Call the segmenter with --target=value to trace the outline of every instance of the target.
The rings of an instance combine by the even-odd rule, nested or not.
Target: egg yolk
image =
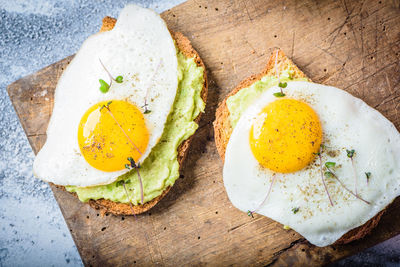
[[[115,100],[110,102],[106,101],[98,103],[88,109],[81,119],[78,130],[78,141],[81,152],[87,162],[93,167],[99,170],[109,172],[118,171],[124,169],[127,162],[129,164],[128,157],[132,157],[137,162],[146,149],[149,139],[149,132],[146,127],[144,117],[140,110],[134,105],[125,101]]]
[[[257,160],[262,166],[275,172],[284,173],[294,172],[302,169],[308,165],[314,158],[320,147],[322,140],[322,128],[317,114],[310,106],[303,102],[293,99],[282,99],[272,102],[264,107],[255,120],[251,128],[249,137],[250,145],[253,154]]]

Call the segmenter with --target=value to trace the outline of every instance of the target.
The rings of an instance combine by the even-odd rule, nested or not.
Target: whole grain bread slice
[[[203,67],[204,71],[204,81],[201,93],[201,97],[205,103],[207,102],[208,85],[205,66],[197,52],[193,48],[189,39],[179,32],[174,32],[170,31],[172,36],[175,41],[178,48],[186,57],[193,58],[198,66]],[[116,215],[133,215],[130,205],[126,203],[120,203],[105,199],[99,199],[97,200],[91,200],[87,203],[94,208],[99,210],[102,215],[109,213]],[[133,206],[133,210],[136,215],[147,211],[153,207],[170,191],[171,187],[167,187],[160,196],[157,197],[152,200],[141,205],[137,205]],[[177,158],[179,165],[181,166],[187,154],[193,136],[184,141],[178,148],[177,153],[178,153]],[[105,17],[102,22],[102,26],[100,32],[108,31],[114,28],[117,19],[110,17]],[[199,124],[201,112],[194,121]],[[66,189],[63,187],[59,186],[59,188]]]
[[[227,99],[242,89],[250,86],[255,82],[261,79],[263,76],[268,75],[275,76],[283,71],[289,69],[293,71],[292,78],[305,78],[311,81],[284,53],[281,49],[275,49],[272,54],[266,66],[260,73],[250,76],[239,83],[220,103],[216,111],[216,118],[213,124],[214,126],[214,133],[217,150],[222,160],[224,161],[226,148],[233,129],[230,122],[230,114],[226,104]],[[385,210],[383,210],[376,215],[364,224],[345,233],[340,239],[335,242],[336,245],[345,244],[364,237],[372,231],[378,223]],[[275,61],[277,63],[275,69]]]

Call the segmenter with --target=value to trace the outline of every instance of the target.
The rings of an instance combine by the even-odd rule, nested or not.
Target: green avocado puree
[[[201,97],[201,93],[204,81],[204,69],[198,66],[193,58],[187,58],[180,52],[178,52],[178,89],[171,113],[169,114],[162,137],[146,159],[142,163],[140,169],[140,173],[143,182],[144,202],[148,202],[160,195],[168,186],[172,186],[179,176],[179,165],[177,159],[177,149],[180,144],[194,134],[198,126],[194,121],[200,112],[204,112],[205,104]],[[139,181],[135,170],[134,169],[121,176],[114,182],[110,184],[90,187],[85,187],[67,186],[66,189],[70,192],[75,192],[81,201],[85,202],[91,199],[108,199],[115,202],[128,203],[129,201],[122,185],[117,181],[124,180],[132,202],[135,205],[140,204],[141,195]]]
[[[276,76],[266,75],[254,83],[250,86],[242,89],[235,94],[229,97],[226,102],[228,109],[230,113],[230,120],[232,128],[234,128],[239,120],[244,111],[250,106],[252,102],[259,98],[260,95],[267,90],[272,87],[278,85],[278,80]],[[294,72],[290,69],[285,69],[280,75],[280,82],[299,81],[310,81],[305,78],[292,78]]]

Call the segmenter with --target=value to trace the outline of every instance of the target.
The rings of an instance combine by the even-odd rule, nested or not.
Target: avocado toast
[[[260,91],[266,90],[271,87],[278,84],[277,73],[281,77],[280,81],[284,82],[289,80],[300,81],[312,81],[279,49],[273,52],[265,68],[259,74],[253,75],[242,81],[236,88],[231,91],[219,105],[216,112],[216,118],[214,122],[214,126],[215,140],[218,152],[224,162],[226,148],[230,137],[235,126],[243,110],[247,108]],[[363,237],[372,231],[372,230],[378,223],[385,210],[383,210],[374,217],[361,226],[353,229],[342,236],[335,244],[345,244]],[[241,90],[246,88],[251,90]]]
[[[147,211],[155,205],[168,193],[176,179],[179,178],[179,170],[182,165],[194,133],[200,120],[200,116],[203,111],[207,97],[207,91],[208,87],[205,67],[200,57],[191,45],[190,41],[181,33],[177,32],[171,32],[177,48],[178,60],[178,68],[180,68],[181,76],[178,85],[178,90],[172,111],[168,118],[165,131],[161,138],[160,144],[155,147],[150,155],[149,163],[143,162],[141,169],[153,169],[157,168],[155,164],[167,164],[169,173],[158,188],[146,196],[146,186],[145,189],[145,200],[142,205],[136,200],[131,207],[129,200],[123,189],[126,186],[121,186],[120,180],[123,178],[129,191],[131,171],[112,184],[84,188],[80,188],[72,186],[61,187],[79,197],[81,201],[88,202],[92,207],[100,210],[102,214],[109,213],[117,215],[128,215],[139,214]],[[116,19],[109,17],[105,17],[100,31],[110,31],[115,25]],[[191,111],[190,116],[183,116],[182,113],[189,113],[186,111]],[[161,157],[167,157],[169,161],[160,161]],[[180,136],[174,137],[180,131]],[[154,178],[157,183],[157,177],[152,177]]]

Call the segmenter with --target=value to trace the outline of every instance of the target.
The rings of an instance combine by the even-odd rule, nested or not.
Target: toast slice
[[[204,84],[201,93],[201,97],[205,103],[207,99],[208,85],[205,66],[197,52],[195,51],[190,42],[182,33],[170,31],[172,36],[175,41],[178,48],[187,58],[194,58],[197,65],[203,67],[204,71]],[[128,203],[120,203],[105,199],[99,199],[97,200],[91,200],[87,203],[94,208],[99,210],[102,215],[109,213],[116,215],[133,215],[131,207]],[[169,191],[172,187],[167,187],[161,195],[148,202],[141,205],[133,206],[134,213],[139,214],[147,211],[157,204]],[[178,152],[177,159],[180,166],[181,166],[187,154],[193,135],[183,142],[178,148]],[[116,23],[116,19],[109,17],[105,17],[102,21],[102,25],[100,32],[112,30]],[[194,121],[199,124],[201,112]],[[57,186],[61,188],[65,190],[64,186]],[[73,194],[77,196],[75,193],[70,193]]]
[[[275,49],[272,54],[265,68],[258,74],[253,75],[245,79],[234,89],[229,93],[219,105],[216,111],[216,118],[214,122],[214,133],[217,150],[222,160],[224,161],[226,148],[233,129],[230,122],[230,114],[226,104],[227,99],[242,89],[248,87],[266,75],[276,75],[275,64],[276,56],[277,58],[277,72],[279,73],[286,69],[290,68],[293,72],[292,78],[305,78],[311,81],[280,49]],[[369,220],[365,224],[351,230],[345,234],[338,240],[334,244],[338,245],[342,244],[346,244],[355,240],[362,238],[371,232],[373,228],[375,228],[385,211],[383,210]]]

